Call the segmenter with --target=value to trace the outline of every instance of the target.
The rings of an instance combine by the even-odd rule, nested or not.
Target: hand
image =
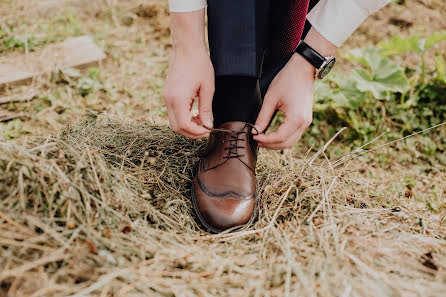
[[[256,135],[254,137],[260,147],[264,147],[270,149],[280,149],[292,147],[300,138],[305,130],[312,122],[313,91],[315,75],[315,68],[299,55],[295,53],[290,60],[285,66],[277,75],[272,82],[266,93],[262,107],[255,124],[256,129],[262,134]],[[285,119],[276,132],[268,134],[263,134],[269,123],[276,109],[282,111],[285,115]]]
[[[201,124],[208,128],[212,128],[212,102],[214,90],[214,70],[208,54],[206,48],[204,29],[204,9],[201,10],[182,13],[171,13],[171,33],[173,48],[173,52],[169,68],[163,93],[171,127],[175,131],[187,137],[195,139],[206,137],[209,135],[209,130],[200,125]],[[193,118],[191,112],[195,97],[199,97],[199,115]]]
[[[255,125],[259,133],[263,133],[267,127],[275,110],[279,110],[285,113],[285,119],[279,128],[278,131],[270,134],[260,134],[253,137],[258,142],[259,146],[271,149],[280,149],[292,147],[300,138],[305,130],[312,123],[312,111],[315,69],[311,64],[298,54],[294,54],[290,60],[274,79],[271,84],[265,96],[263,105],[258,117]],[[305,38],[305,42],[311,46],[322,55],[327,56],[332,56],[336,50],[335,46],[312,27]],[[256,133],[254,128],[252,133]]]
[[[209,130],[198,124],[201,124],[208,128],[212,128],[212,102],[214,90],[214,72],[212,64],[206,50],[201,50],[194,53],[189,53],[185,51],[174,52],[168,72],[164,89],[164,99],[168,112],[171,128],[176,132],[193,139],[203,138],[209,136]],[[194,100],[198,95],[199,99],[199,116],[192,118],[191,110]]]

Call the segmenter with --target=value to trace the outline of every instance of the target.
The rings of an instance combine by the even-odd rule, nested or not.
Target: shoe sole
[[[198,208],[198,205],[196,201],[194,188],[194,184],[192,181],[191,192],[191,198],[194,210],[199,222],[208,232],[216,234],[226,231],[227,230],[221,230],[213,227],[208,224],[202,216]],[[256,188],[254,197],[255,201],[254,209],[252,214],[249,220],[246,224],[235,227],[230,231],[233,232],[239,232],[244,230],[248,228],[252,225],[256,218],[258,214],[259,210],[258,208],[259,204],[259,200],[257,197],[258,192],[257,181],[256,183]]]

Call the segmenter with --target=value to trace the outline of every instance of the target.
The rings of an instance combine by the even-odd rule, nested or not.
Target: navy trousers
[[[293,50],[310,29],[310,25],[306,20],[307,12],[317,4],[318,0],[208,0],[208,25],[210,53],[216,76],[250,76],[259,78],[260,89],[263,98],[269,85],[278,72],[283,68],[293,54]]]

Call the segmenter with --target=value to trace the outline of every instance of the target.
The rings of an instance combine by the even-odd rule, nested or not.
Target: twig
[[[306,221],[310,224],[314,216],[320,209],[323,205],[324,202],[327,201],[328,197],[328,195],[331,191],[337,180],[344,172],[346,168],[347,168],[349,164],[343,168],[343,169],[332,181],[328,189],[323,193],[321,201],[319,203],[315,209],[311,214]]]
[[[94,176],[95,180],[97,184],[100,195],[103,202],[106,202],[105,195],[100,184],[99,179],[97,174],[96,169],[93,162],[91,154],[89,147],[87,147],[87,152]]]
[[[414,136],[442,126],[446,124],[446,122],[444,122],[431,127],[430,127],[403,137],[397,139],[367,150],[359,150],[357,149],[350,153],[342,156],[337,159],[333,163],[335,166],[349,157],[353,158],[355,155],[357,156],[370,152],[374,151],[383,147],[387,146],[405,139]],[[381,136],[375,138],[375,139],[360,147],[359,149],[369,144],[377,139],[383,135],[379,135]]]
[[[139,267],[137,266],[141,266],[153,263],[153,259],[148,260],[129,267],[122,269],[118,269],[114,271],[100,277],[98,281],[90,286],[75,294],[70,296],[71,297],[81,297],[88,296],[93,292],[100,289],[114,279],[120,277],[129,273],[133,271]]]
[[[23,265],[10,270],[7,270],[0,273],[0,281],[10,277],[15,277],[21,275],[25,272],[27,271],[46,264],[58,261],[64,260],[69,257],[69,254],[65,254],[63,250],[59,250],[46,257],[44,257],[40,259]]]
[[[326,150],[326,149],[334,140],[339,135],[345,130],[348,128],[344,127],[338,131],[321,149],[311,158],[308,164],[310,166],[312,166],[312,164],[317,157]]]
[[[270,222],[269,223],[269,228],[271,228],[275,222],[278,216],[279,212],[281,209],[283,204],[287,197],[288,197],[289,193],[294,186],[292,185],[291,184],[283,195],[281,199],[280,203],[275,212]]]
[[[36,237],[36,234],[31,231],[25,227],[14,221],[1,212],[0,213],[0,218],[4,220],[9,224],[13,226],[20,231],[25,234],[32,237]]]
[[[5,238],[6,239],[0,238],[0,245],[12,246],[25,247],[31,249],[39,250],[44,251],[51,251],[52,249],[53,248],[43,246],[38,244],[29,243],[25,241],[18,241]]]
[[[62,246],[66,243],[66,239],[62,236],[56,231],[54,230],[49,226],[44,223],[36,217],[28,215],[26,218],[27,222],[28,220],[28,224],[36,226],[49,235],[53,238]]]

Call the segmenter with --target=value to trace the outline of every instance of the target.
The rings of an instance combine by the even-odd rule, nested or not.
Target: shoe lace
[[[227,147],[224,147],[224,150],[227,150],[228,154],[222,158],[228,159],[235,158],[240,158],[244,156],[240,151],[239,153],[239,149],[244,149],[244,146],[239,145],[239,142],[244,142],[245,140],[246,139],[239,137],[242,135],[248,132],[244,131],[236,131],[228,129],[220,128],[211,128],[213,129],[206,128],[208,129],[212,132],[219,132],[224,133],[229,136],[228,138],[223,141],[229,143]],[[259,134],[259,133],[255,126],[247,122],[244,128],[246,127],[246,125],[250,127],[256,131],[255,135]]]
[[[245,147],[239,145],[239,141],[243,142],[246,140],[243,138],[238,138],[242,135],[246,133],[245,131],[239,131],[241,132],[230,133],[226,132],[224,133],[228,133],[229,139],[225,139],[224,142],[228,142],[230,144],[226,147],[224,147],[224,150],[227,150],[228,154],[222,158],[228,159],[244,157],[243,156],[245,155],[239,153],[239,149],[243,149]]]

